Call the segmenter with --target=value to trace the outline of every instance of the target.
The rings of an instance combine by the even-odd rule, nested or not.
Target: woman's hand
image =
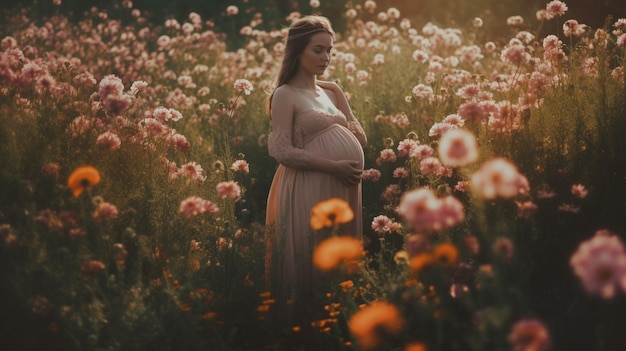
[[[345,185],[354,185],[358,184],[361,180],[362,171],[359,167],[359,161],[351,160],[340,160],[334,162],[334,169],[332,173]]]
[[[316,84],[323,89],[325,89],[333,91],[336,95],[341,92],[341,89],[337,83],[330,81],[316,80]]]

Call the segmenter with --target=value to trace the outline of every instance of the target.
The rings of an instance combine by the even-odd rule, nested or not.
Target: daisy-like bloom
[[[448,196],[442,199],[437,198],[431,189],[425,188],[419,188],[407,192],[403,194],[397,209],[398,214],[402,216],[409,225],[419,232],[429,232],[438,231],[450,228],[459,223],[464,219],[463,208],[462,204],[454,197]]]
[[[395,200],[402,192],[398,184],[389,184],[385,189],[381,195],[381,199],[382,198],[390,202]]]
[[[432,87],[420,83],[413,87],[412,92],[413,95],[418,98],[430,99],[434,96]]]
[[[380,161],[384,162],[388,162],[392,163],[396,161],[397,158],[396,155],[393,150],[388,148],[381,151],[379,157]]]
[[[397,167],[393,172],[393,177],[396,178],[400,178],[405,179],[403,178],[408,178],[409,175],[409,171],[404,167]]]
[[[503,158],[495,158],[484,163],[477,172],[473,174],[471,179],[472,187],[478,195],[486,199],[494,199],[498,197],[503,198],[511,198],[529,191],[529,186],[527,178],[519,173],[515,165]]]
[[[319,202],[313,207],[310,222],[311,227],[315,230],[320,230],[326,227],[333,227],[339,224],[347,223],[353,220],[354,216],[354,213],[347,201],[339,198],[332,198]]]
[[[626,293],[626,255],[623,243],[620,240],[617,235],[606,230],[598,230],[592,238],[581,243],[576,252],[570,257],[570,265],[577,276],[581,279],[583,286],[588,293],[593,295],[597,295],[605,299],[613,298],[616,292],[616,287]]]
[[[540,320],[534,319],[520,319],[512,327],[510,332],[507,338],[512,351],[544,351],[548,349],[550,345],[550,338],[548,330],[544,324]]]
[[[235,160],[231,166],[231,170],[235,171],[236,172],[241,172],[247,174],[249,173],[249,165],[247,161],[243,160]]]
[[[382,301],[376,301],[364,307],[351,316],[348,322],[349,329],[360,347],[365,350],[373,350],[380,346],[384,341],[385,337],[399,334],[403,330],[405,323],[399,308],[390,303]]]
[[[226,14],[227,16],[236,15],[240,12],[239,11],[238,7],[234,5],[231,5],[226,8]]]
[[[409,155],[410,157],[414,157],[419,159],[423,159],[434,155],[434,149],[428,145],[418,145],[413,149]]]
[[[179,208],[179,213],[181,213],[188,218],[190,218],[203,213],[215,213],[219,212],[219,207],[214,203],[210,201],[197,196],[191,196],[181,201]]]
[[[203,174],[203,167],[195,162],[188,162],[180,167],[178,171],[178,175],[183,176],[191,180],[194,180],[200,183],[204,182],[206,178]]]
[[[391,228],[392,220],[388,217],[384,215],[380,215],[375,217],[374,216],[372,223],[371,222],[371,227],[376,233],[381,234],[387,233],[391,232]]]
[[[552,18],[563,16],[568,9],[567,5],[561,1],[555,0],[549,2],[546,6],[546,10],[545,17],[547,20],[554,19]]]
[[[476,144],[476,140],[473,134],[465,129],[458,128],[449,131],[442,135],[438,148],[439,157],[443,165],[450,167],[463,167],[475,161],[478,157],[478,153]]]
[[[184,150],[189,150],[191,146],[189,142],[185,136],[178,133],[175,133],[170,137],[169,142],[172,146],[173,145],[175,149],[186,151]]]
[[[531,59],[531,55],[528,53],[523,45],[509,45],[503,49],[500,57],[503,62],[510,63],[516,65],[524,64],[529,63]]]
[[[400,141],[397,148],[398,152],[397,156],[400,157],[404,157],[408,156],[413,153],[413,151],[419,144],[417,140],[410,139],[406,139],[401,141]]]
[[[456,247],[452,244],[448,243],[441,243],[435,247],[432,254],[434,262],[435,262],[445,267],[453,267],[457,263],[458,257],[458,251]]]
[[[376,182],[380,180],[381,174],[379,170],[372,168],[363,171],[361,175],[363,180],[368,180]]]
[[[92,218],[99,223],[109,222],[118,217],[119,212],[116,206],[110,203],[102,201],[97,206],[95,210],[92,214]]]
[[[72,192],[75,197],[80,196],[83,192],[92,188],[100,182],[101,178],[99,171],[95,168],[91,166],[83,166],[74,170],[68,179],[68,187]]]
[[[588,193],[588,191],[584,185],[580,184],[573,184],[571,188],[571,192],[574,196],[582,199],[587,197]]]
[[[114,75],[107,75],[100,81],[99,86],[98,94],[101,101],[105,101],[109,95],[118,96],[122,95],[124,90],[124,86],[121,79]]]
[[[436,137],[440,136],[444,134],[450,130],[457,128],[457,126],[456,125],[444,122],[437,122],[439,123],[434,123],[429,130],[429,136],[432,137]]]
[[[246,95],[250,95],[250,94],[253,90],[253,86],[251,82],[246,79],[237,79],[234,84],[234,88],[240,91],[245,93]]]
[[[98,136],[96,140],[96,144],[99,145],[103,146],[110,150],[120,149],[121,142],[120,138],[114,133],[110,131],[108,131]]]
[[[239,185],[236,181],[226,181],[216,184],[216,188],[219,198],[230,198],[236,200],[240,198],[241,194],[241,189]]]
[[[420,161],[420,171],[422,175],[427,175],[432,173],[434,174],[438,174],[441,170],[443,167],[440,160],[438,158],[434,157],[426,157]]]
[[[323,271],[330,271],[336,269],[342,265],[350,265],[357,261],[364,253],[363,247],[361,241],[355,238],[347,236],[333,236],[322,241],[314,248],[312,259],[314,266]]]

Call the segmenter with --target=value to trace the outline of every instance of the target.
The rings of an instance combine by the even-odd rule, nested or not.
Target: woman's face
[[[324,32],[320,32],[312,36],[309,43],[305,48],[299,58],[300,70],[303,70],[307,73],[315,75],[322,75],[328,66],[331,55],[331,50],[333,46],[333,39],[330,33]]]

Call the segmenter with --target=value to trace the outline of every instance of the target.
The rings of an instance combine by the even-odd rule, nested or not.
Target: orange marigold
[[[415,273],[418,273],[431,264],[432,264],[433,260],[434,260],[433,256],[429,253],[421,253],[411,258],[409,264],[410,262],[411,271]]]
[[[72,192],[75,197],[79,196],[86,190],[88,190],[99,183],[101,179],[100,175],[97,169],[91,166],[84,166],[78,168],[74,170],[68,179],[68,187]]]
[[[457,261],[458,257],[458,251],[456,247],[452,244],[448,243],[442,243],[435,247],[433,251],[434,260],[443,266],[450,267],[455,265]]]
[[[319,270],[328,271],[333,270],[343,263],[353,262],[363,255],[364,252],[361,241],[352,237],[342,236],[335,236],[324,240],[318,244],[313,253],[313,263]]]
[[[331,198],[329,199],[318,203],[313,207],[310,222],[311,227],[315,230],[319,230],[325,227],[332,227],[338,224],[347,223],[354,219],[354,213],[347,201],[337,198]]]
[[[401,315],[400,310],[394,305],[388,302],[378,301],[367,306],[356,312],[350,319],[348,323],[351,332],[362,349],[369,350],[377,348],[384,341],[384,337],[391,335],[396,335],[400,333],[404,327],[405,322]]]
[[[422,343],[420,342],[414,342],[407,344],[404,349],[404,351],[427,351],[427,347]]]

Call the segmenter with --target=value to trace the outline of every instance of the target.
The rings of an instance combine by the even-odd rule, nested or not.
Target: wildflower
[[[95,210],[92,215],[92,217],[97,223],[107,222],[117,218],[119,212],[116,206],[110,203],[102,201],[98,204]]]
[[[526,201],[524,202],[516,202],[518,209],[517,215],[521,218],[529,218],[532,214],[536,212],[537,208],[537,205],[531,201]]]
[[[330,271],[339,267],[340,265],[353,263],[361,257],[364,253],[363,247],[361,241],[349,236],[334,236],[320,242],[315,248],[312,257],[314,266],[323,271]]]
[[[251,82],[246,79],[237,79],[234,84],[234,88],[243,92],[247,95],[251,95],[250,94],[253,90],[253,86]]]
[[[567,5],[561,1],[555,0],[549,2],[546,6],[546,10],[545,17],[548,20],[552,19],[556,17],[563,16],[568,9]]]
[[[227,16],[236,15],[240,12],[239,11],[238,7],[234,5],[231,5],[226,8],[226,14]]]
[[[361,176],[363,180],[369,180],[375,182],[379,181],[381,176],[381,172],[379,170],[372,168],[363,171]]]
[[[451,267],[455,265],[457,261],[458,257],[458,251],[456,247],[452,244],[448,243],[443,243],[436,246],[433,251],[433,260],[438,263],[445,267]]]
[[[407,251],[402,250],[395,253],[393,260],[394,258],[394,262],[398,265],[408,265],[410,260],[410,257]]]
[[[249,165],[247,161],[243,160],[237,160],[232,164],[231,169],[232,170],[236,172],[241,172],[247,174],[249,173]]]
[[[85,190],[89,190],[99,183],[101,179],[100,175],[97,169],[91,166],[83,166],[74,170],[68,179],[68,187],[72,192],[75,197],[80,196]]]
[[[339,285],[342,289],[345,292],[349,292],[354,286],[354,284],[352,280],[347,280],[340,283],[339,284]]]
[[[582,199],[586,197],[588,195],[588,191],[583,184],[573,184],[571,188],[571,192],[574,196]]]
[[[513,351],[544,351],[549,348],[550,340],[548,330],[542,322],[536,319],[520,319],[512,327],[510,332],[507,338],[511,346]]]
[[[225,181],[217,184],[216,188],[219,198],[225,198],[238,199],[241,195],[241,189],[239,185],[236,181]]]
[[[220,211],[217,205],[210,201],[197,196],[191,196],[181,201],[179,208],[179,212],[189,218],[196,216],[203,213],[215,213]]]
[[[120,149],[121,142],[120,138],[114,133],[110,131],[107,131],[97,137],[96,142],[97,145],[101,145],[105,147],[110,150]]]
[[[381,195],[381,199],[382,198],[388,201],[392,201],[396,199],[402,192],[398,184],[389,184],[385,189]]]
[[[404,167],[397,167],[393,172],[393,178],[400,178],[404,179],[408,177],[409,175],[409,171]]]
[[[434,157],[426,157],[420,161],[420,171],[423,176],[433,173],[434,174],[438,174],[443,167],[440,160],[438,158]]]
[[[570,258],[570,265],[577,276],[581,279],[583,286],[587,292],[594,295],[598,295],[605,299],[611,299],[615,294],[616,286],[622,290],[622,292],[626,292],[626,256],[624,245],[616,235],[606,230],[598,230],[592,238],[581,243],[576,251]]]
[[[514,15],[516,16],[512,16],[508,17],[506,21],[507,25],[512,26],[519,26],[523,25],[524,21],[523,17],[522,17],[518,15]]]
[[[382,162],[387,162],[391,163],[395,162],[397,158],[396,155],[393,150],[388,148],[381,151],[378,159]]]
[[[475,28],[479,28],[483,26],[483,20],[479,17],[475,17],[472,22],[472,23]]]
[[[180,167],[180,168],[177,172],[178,175],[181,175],[191,180],[194,180],[200,183],[204,182],[206,178],[203,174],[203,167],[195,162],[188,162]]]
[[[493,251],[499,256],[503,259],[507,261],[511,259],[513,255],[514,251],[514,245],[512,241],[508,238],[504,237],[498,237],[494,242],[492,246]]]
[[[522,193],[526,193],[529,189],[528,179],[519,173],[516,167],[510,162],[502,158],[496,158],[484,163],[477,172],[472,175],[471,181],[473,189],[482,197],[488,199],[493,199],[497,197],[506,198],[510,198]]]
[[[428,86],[421,83],[413,87],[412,92],[412,93],[415,97],[420,98],[429,99],[433,97],[433,89],[429,86]]]
[[[313,207],[310,222],[311,227],[315,230],[320,230],[325,227],[333,227],[336,225],[351,222],[354,217],[354,213],[347,201],[337,198],[331,198],[329,199],[318,203]]]
[[[388,217],[384,215],[375,216],[371,224],[371,227],[376,233],[381,234],[387,233],[391,232],[391,228],[392,220]]]
[[[364,307],[355,313],[349,320],[348,324],[351,332],[361,347],[366,350],[375,349],[383,342],[385,337],[389,335],[396,335],[400,333],[404,327],[405,323],[398,308],[394,305],[390,303],[381,301],[376,301]]]
[[[474,161],[478,158],[478,154],[476,146],[476,139],[472,133],[464,129],[458,129],[451,130],[442,135],[438,148],[439,156],[443,165],[451,167],[463,167]]]

